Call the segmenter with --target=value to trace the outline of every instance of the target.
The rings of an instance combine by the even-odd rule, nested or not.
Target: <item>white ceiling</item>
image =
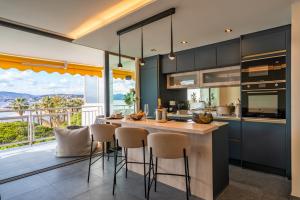
[[[89,18],[119,2],[121,0],[0,0],[0,17],[28,25],[36,27],[58,33],[66,36]]]
[[[128,16],[105,27],[89,34],[75,41],[77,43],[111,51],[117,52],[118,43],[117,39],[116,31],[148,17],[172,7],[176,7],[176,13],[174,16],[174,36],[175,42],[174,47],[176,51],[204,45],[238,37],[242,34],[248,33],[288,24],[290,23],[290,0],[159,0]],[[144,32],[145,56],[161,53],[168,53],[170,46],[170,23],[170,19],[167,18],[149,25],[144,28]],[[124,54],[132,56],[140,56],[140,29],[126,34],[122,39],[122,49]],[[223,31],[227,27],[233,28],[233,33],[227,34]],[[186,39],[189,43],[184,45],[179,42]],[[150,52],[152,48],[158,49],[158,52]]]
[[[235,38],[243,34],[288,24],[290,23],[290,0],[158,0],[153,3],[146,6],[141,9],[91,33],[84,36],[74,41],[75,43],[103,50],[117,52],[118,43],[116,31],[163,11],[172,7],[176,7],[176,13],[174,16],[174,38],[175,42],[174,47],[176,51]],[[104,9],[121,0],[22,0],[0,0],[0,17],[45,29],[63,34],[66,34],[81,24],[86,19]],[[171,18],[166,18],[144,27],[145,56],[168,53],[170,46],[169,42],[170,26],[169,22]],[[140,56],[140,30],[136,30],[122,36],[122,54],[138,57]],[[223,33],[226,27],[232,28],[233,32],[229,34]],[[188,44],[179,44],[183,40],[187,40]],[[155,52],[151,52],[152,47],[158,50]]]

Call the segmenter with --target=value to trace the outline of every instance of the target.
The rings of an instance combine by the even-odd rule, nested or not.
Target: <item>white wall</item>
[[[292,117],[292,132],[291,136],[292,144],[292,195],[295,196],[300,197],[300,92],[299,88],[300,82],[300,27],[300,1],[297,0],[292,3],[292,55],[291,74],[292,84],[291,88],[292,96],[292,102],[291,106],[292,114],[291,119]]]
[[[90,48],[75,44],[54,39],[29,33],[8,28],[0,26],[0,53],[6,53],[27,56],[59,60],[79,63],[86,64],[104,66],[104,53],[103,51]]]

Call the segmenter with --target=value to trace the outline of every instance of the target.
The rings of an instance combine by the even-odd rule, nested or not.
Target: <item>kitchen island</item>
[[[213,122],[210,124],[197,124],[193,122],[183,122],[169,121],[165,123],[159,123],[154,120],[145,120],[139,121],[108,119],[101,119],[97,119],[98,123],[107,123],[120,124],[120,126],[146,128],[150,133],[164,131],[186,134],[189,136],[191,144],[191,151],[189,156],[191,183],[191,191],[193,195],[208,200],[216,199],[219,194],[224,190],[229,183],[228,154],[228,143],[227,122]],[[158,171],[165,173],[184,173],[184,166],[182,160],[176,160],[160,159],[158,166]],[[183,177],[169,176],[158,176],[158,181],[184,191],[185,189],[185,181]],[[142,161],[142,151],[139,149],[130,149],[128,152],[128,161]],[[137,173],[143,174],[143,167],[138,165],[128,164],[128,169]],[[160,190],[158,186],[158,191]]]

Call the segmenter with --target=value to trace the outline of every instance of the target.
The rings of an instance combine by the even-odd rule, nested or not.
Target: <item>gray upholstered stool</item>
[[[115,150],[115,160],[114,177],[113,190],[113,194],[114,196],[116,181],[116,176],[117,174],[122,168],[125,164],[126,170],[126,179],[127,177],[127,170],[128,172],[127,165],[128,163],[141,164],[143,164],[144,170],[144,187],[145,197],[147,196],[146,181],[147,174],[146,173],[145,149],[147,145],[147,139],[148,131],[145,129],[140,128],[124,127],[120,127],[116,129],[115,134],[116,139],[117,143],[116,148],[120,147],[125,150],[124,151],[125,159],[122,159],[122,161],[118,163],[117,158],[118,158],[117,154],[117,150]],[[131,148],[142,148],[143,152],[143,162],[134,162],[128,161],[128,149],[130,149]],[[122,166],[118,169],[116,168],[120,165]]]
[[[115,138],[114,137],[116,126],[108,124],[94,124],[90,126],[90,128],[92,136],[92,142],[90,152],[89,166],[88,175],[88,181],[89,183],[90,173],[90,169],[92,164],[93,164],[101,158],[103,159],[102,162],[102,167],[104,170],[104,165],[105,149],[105,145],[103,144],[110,142],[115,142]],[[102,153],[99,158],[92,162],[92,156],[93,152],[92,150],[93,142],[101,142],[102,144]],[[109,153],[107,153],[107,157],[109,161]]]
[[[148,135],[148,145],[150,152],[150,162],[149,160],[150,165],[148,175],[148,186],[147,199],[151,198],[150,197],[150,191],[153,180],[155,184],[155,192],[156,190],[157,175],[165,175],[184,176],[186,183],[186,197],[188,200],[191,193],[190,188],[189,164],[188,159],[190,144],[188,136],[182,134],[166,132],[159,132],[157,133],[153,133]],[[184,164],[185,174],[163,173],[159,173],[157,170],[158,162],[158,158],[163,159],[174,159],[183,158]],[[156,161],[154,165],[153,159],[154,155]],[[153,176],[151,181],[151,171],[153,172]]]

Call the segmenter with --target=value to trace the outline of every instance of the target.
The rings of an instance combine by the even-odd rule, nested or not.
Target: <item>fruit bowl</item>
[[[193,117],[192,119],[195,123],[204,124],[208,124],[212,122],[213,121],[213,117],[211,113],[204,113],[196,114],[198,113],[193,113]]]
[[[139,113],[134,113],[129,115],[130,119],[137,121],[142,119],[145,115],[145,113],[143,112],[137,112]]]

